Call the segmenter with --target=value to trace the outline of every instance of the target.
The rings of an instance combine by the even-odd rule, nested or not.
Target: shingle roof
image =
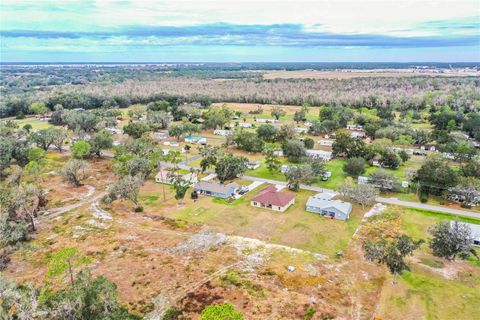
[[[309,198],[306,204],[308,206],[323,209],[331,208],[332,207],[348,215],[351,211],[352,207],[351,203],[345,202],[338,200],[332,200],[324,195],[320,193],[316,195],[309,197]]]
[[[288,204],[291,200],[295,198],[294,194],[287,192],[278,192],[274,186],[269,186],[261,191],[258,195],[251,199],[251,201],[257,202],[265,204],[278,206],[282,207]]]
[[[229,185],[223,185],[219,183],[208,181],[200,181],[196,184],[195,185],[195,189],[198,189],[217,193],[226,194],[230,193],[235,189],[239,187],[238,183],[233,182],[228,184]]]

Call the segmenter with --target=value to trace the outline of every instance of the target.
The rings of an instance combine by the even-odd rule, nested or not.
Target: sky
[[[0,0],[0,62],[423,62],[480,62],[480,0],[364,0],[268,1],[264,0],[250,1],[231,0],[215,1],[160,1],[146,0],[132,1],[82,0],[44,1]]]

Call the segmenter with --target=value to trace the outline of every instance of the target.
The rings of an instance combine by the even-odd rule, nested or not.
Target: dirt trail
[[[55,218],[67,212],[75,209],[90,203],[98,201],[106,194],[106,192],[102,192],[94,196],[96,188],[90,185],[86,185],[88,190],[86,194],[82,196],[82,200],[77,202],[73,204],[58,208],[51,209],[44,212],[44,213],[40,218],[40,220],[50,220]]]

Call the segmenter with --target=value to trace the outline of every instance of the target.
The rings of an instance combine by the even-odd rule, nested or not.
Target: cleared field
[[[411,272],[405,272],[398,280],[398,284],[393,284],[391,276],[385,281],[376,316],[383,319],[474,319],[480,304],[480,264],[473,258],[472,262],[458,260],[453,262],[449,262],[433,256],[427,244],[423,244],[422,246],[409,261]],[[428,235],[428,228],[438,221],[455,219],[450,215],[445,215],[434,212],[410,209],[397,209],[400,214],[401,229],[409,236],[426,239]],[[460,218],[466,222],[480,224],[480,220],[468,218]]]
[[[475,76],[479,76],[480,74],[475,72],[454,72],[440,73],[424,71],[420,72],[406,69],[400,70],[353,70],[331,71],[304,70],[292,71],[270,71],[263,74],[263,79],[349,79],[356,78],[379,77],[425,77],[427,76],[432,77],[456,77]]]
[[[219,232],[253,238],[332,256],[339,251],[345,250],[363,214],[360,207],[355,206],[350,221],[344,222],[325,218],[305,211],[305,204],[309,196],[313,195],[313,192],[303,191],[296,193],[296,203],[284,213],[275,212],[271,210],[255,208],[250,205],[250,199],[268,185],[264,184],[260,186],[240,199],[230,204],[226,204],[224,200],[203,196],[196,202],[186,198],[184,205],[179,206],[177,210],[162,210],[163,204],[161,197],[161,185],[149,185],[141,194],[146,199],[158,199],[154,201],[145,201],[146,211],[156,214],[163,214],[168,217],[185,221],[190,224],[200,224],[209,229]]]
[[[16,120],[18,119],[11,118],[21,128],[27,124],[31,125],[33,130],[44,129],[52,126],[48,121],[44,120],[39,120],[33,117],[27,117],[29,118],[21,119]]]

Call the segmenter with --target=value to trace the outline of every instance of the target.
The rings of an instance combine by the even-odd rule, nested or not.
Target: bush
[[[244,318],[240,312],[235,309],[233,305],[228,303],[223,303],[225,304],[211,305],[206,307],[202,312],[199,319],[202,320],[243,320]]]
[[[306,311],[304,315],[304,320],[311,320],[316,312],[315,308],[309,307]]]
[[[25,119],[25,114],[21,111],[19,111],[16,116],[16,119]]]
[[[136,206],[134,209],[135,212],[143,212],[144,210],[143,206]]]
[[[173,306],[174,307],[169,307],[165,312],[162,317],[161,320],[177,320],[181,314],[181,312],[177,307]]]
[[[354,158],[349,158],[343,166],[343,171],[348,175],[354,177],[356,177],[362,174],[366,171],[365,166],[366,162],[364,158],[358,157],[352,157]]]
[[[315,144],[314,140],[310,138],[306,138],[305,140],[304,138],[304,142],[305,148],[309,149],[313,149],[314,148],[314,144]]]
[[[428,202],[428,193],[424,192],[421,192],[419,196],[419,199],[421,203],[425,203]]]

